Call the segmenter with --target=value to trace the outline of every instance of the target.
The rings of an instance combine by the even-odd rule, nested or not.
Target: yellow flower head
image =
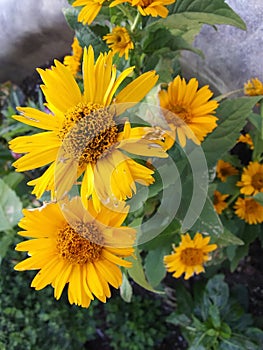
[[[188,233],[184,235],[181,235],[181,242],[179,247],[174,248],[174,253],[170,255],[164,256],[164,262],[166,266],[168,272],[174,272],[172,277],[179,278],[184,272],[185,274],[184,279],[188,279],[194,275],[194,273],[198,274],[205,271],[204,270],[203,264],[210,259],[209,253],[217,248],[217,245],[215,244],[208,245],[211,237],[203,237],[200,233],[196,233],[193,241]]]
[[[250,149],[252,150],[254,149],[254,145],[250,135],[248,133],[244,135],[242,134],[241,134],[237,141],[238,142],[244,143],[249,145]]]
[[[223,194],[216,190],[214,193],[214,199],[213,201],[214,207],[217,213],[220,214],[224,211],[223,210],[227,208],[227,204],[224,200],[230,196],[227,194]]]
[[[263,192],[263,164],[261,164],[257,162],[250,162],[246,169],[245,167],[241,176],[241,181],[237,182],[237,186],[241,187],[240,191],[242,194],[249,195],[254,195],[260,192]]]
[[[122,275],[119,266],[130,267],[131,263],[122,259],[133,254],[133,245],[135,237],[135,231],[130,228],[121,226],[127,214],[127,209],[121,207],[121,213],[113,212],[103,206],[99,213],[95,212],[92,202],[88,202],[88,211],[83,209],[80,198],[76,197],[63,208],[70,213],[65,216],[57,203],[48,204],[41,208],[23,211],[24,215],[19,224],[24,231],[18,232],[22,236],[30,237],[32,239],[19,243],[15,250],[28,252],[29,258],[15,265],[15,270],[21,271],[28,270],[39,270],[30,285],[39,291],[48,285],[53,285],[55,298],[59,299],[65,286],[68,284],[68,299],[71,304],[76,304],[83,307],[88,307],[94,296],[104,303],[111,296],[110,285],[118,289],[122,282]],[[66,217],[72,218],[69,223]]]
[[[248,81],[248,82],[244,84],[244,94],[247,95],[252,96],[263,95],[263,83],[257,78],[252,78],[252,79]]]
[[[167,8],[165,6],[169,5],[170,4],[175,3],[176,0],[115,0],[110,4],[110,8],[111,7],[127,2],[131,4],[132,6],[136,6],[138,10],[141,14],[143,16],[150,16],[155,17],[159,16],[163,18],[167,17],[169,12]]]
[[[261,205],[252,198],[250,197],[243,198],[239,197],[235,203],[234,207],[236,215],[249,224],[255,224],[262,223],[263,221],[263,206]]]
[[[78,16],[78,21],[83,23],[84,25],[86,24],[90,25],[94,20],[99,13],[101,9],[104,2],[107,2],[107,0],[77,0],[72,3],[73,8],[74,7],[80,7],[84,6],[81,10]]]
[[[215,101],[209,100],[213,94],[209,89],[207,85],[198,90],[198,81],[194,78],[191,79],[187,85],[186,80],[177,76],[168,86],[167,91],[162,89],[159,93],[160,106],[165,109],[164,116],[168,124],[172,131],[170,135],[172,144],[174,139],[177,137],[182,147],[186,146],[186,139],[189,138],[198,144],[202,141],[207,134],[211,132],[217,126],[216,122],[217,118],[213,115],[219,104]]]
[[[17,137],[10,142],[10,148],[17,153],[27,153],[13,164],[19,171],[25,171],[41,167],[50,164],[42,176],[28,183],[34,186],[33,194],[40,198],[45,190],[51,190],[52,198],[59,199],[66,195],[79,177],[83,174],[81,186],[81,195],[84,202],[92,195],[97,209],[100,205],[100,201],[106,202],[110,199],[115,200],[124,200],[131,197],[136,188],[135,181],[148,186],[154,181],[153,171],[132,159],[125,152],[148,157],[167,157],[163,147],[160,135],[155,134],[154,129],[150,127],[132,127],[128,121],[118,129],[118,116],[126,109],[140,101],[154,86],[158,78],[154,71],[144,73],[126,86],[115,96],[114,104],[111,104],[117,89],[126,77],[133,72],[134,67],[125,69],[118,77],[116,67],[112,63],[112,52],[101,54],[95,63],[93,48],[84,49],[83,64],[83,93],[69,69],[59,62],[55,60],[55,66],[47,70],[38,69],[44,83],[42,90],[46,98],[48,108],[53,114],[48,114],[30,107],[18,108],[22,115],[15,115],[14,119],[47,131],[33,135]]]
[[[238,174],[238,170],[235,168],[229,163],[222,160],[219,160],[217,164],[216,170],[217,176],[221,181],[225,182],[228,176],[236,175]]]
[[[124,27],[116,26],[117,27],[113,28],[112,32],[108,34],[103,37],[103,41],[104,39],[111,50],[115,53],[113,54],[118,53],[121,58],[124,54],[126,60],[128,59],[129,51],[129,50],[134,49],[134,45],[129,35],[128,31]]]
[[[72,55],[68,55],[64,57],[64,59],[63,64],[69,68],[74,76],[76,76],[80,69],[80,65],[83,52],[83,50],[78,41],[76,37],[75,36],[72,45]]]

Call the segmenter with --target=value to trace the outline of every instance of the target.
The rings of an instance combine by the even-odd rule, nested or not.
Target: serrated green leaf
[[[209,315],[211,318],[212,323],[214,328],[218,330],[221,324],[220,313],[218,307],[214,304],[213,304],[209,306]]]
[[[210,279],[207,284],[205,290],[207,294],[206,297],[210,297],[208,298],[214,303],[212,304],[216,305],[221,311],[228,302],[229,294],[229,290],[228,286],[224,281],[224,276],[220,274],[219,274]]]
[[[0,180],[0,191],[1,195],[0,200],[0,231],[3,231],[12,229],[18,223],[22,216],[22,204],[19,198],[13,190],[1,179]]]
[[[177,314],[176,312],[172,312],[167,318],[166,321],[175,325],[179,325],[183,327],[187,327],[188,326],[192,323],[191,319],[186,316],[187,315],[181,314]]]
[[[205,140],[202,144],[203,151],[204,151],[209,169],[215,166],[218,160],[222,158],[235,144],[240,134],[240,132],[246,124],[246,120],[252,109],[259,99],[258,97],[243,97],[235,99],[223,101],[218,108],[216,114],[219,119],[217,128],[215,128],[213,132],[208,135]]]
[[[169,23],[170,25],[181,26],[187,26],[191,28],[191,24],[195,22],[203,24],[205,23],[210,25],[225,24],[235,26],[241,29],[246,30],[246,25],[239,15],[234,12],[231,7],[226,4],[224,0],[181,0],[177,0],[170,8],[169,12],[174,14],[167,17],[164,21],[165,24]]]
[[[146,278],[144,270],[142,264],[141,258],[139,253],[137,249],[136,252],[136,258],[132,257],[129,257],[125,259],[133,263],[132,267],[127,269],[128,273],[133,280],[139,285],[145,289],[149,291],[154,292],[159,294],[163,294],[165,292],[155,290]]]

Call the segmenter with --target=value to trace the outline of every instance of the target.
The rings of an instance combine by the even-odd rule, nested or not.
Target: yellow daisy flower
[[[222,160],[219,160],[217,164],[216,170],[217,176],[222,182],[226,182],[227,177],[229,176],[236,175],[238,174],[238,170],[235,168],[229,163]]]
[[[186,138],[192,139],[195,143],[200,144],[208,133],[210,133],[217,126],[216,122],[217,118],[213,115],[219,104],[215,101],[207,101],[212,97],[213,93],[209,89],[207,85],[198,90],[198,81],[193,77],[187,84],[184,78],[177,76],[173,81],[169,83],[167,91],[163,90],[159,91],[159,96],[160,106],[165,109],[164,116],[172,132],[168,134],[172,146],[177,134],[179,142],[183,148],[186,144]]]
[[[248,81],[248,82],[244,84],[244,94],[247,95],[252,96],[263,95],[263,83],[257,78],[252,78],[252,79]]]
[[[194,273],[198,274],[204,271],[204,263],[210,259],[209,253],[217,248],[217,245],[215,244],[208,245],[211,237],[203,237],[200,233],[196,233],[193,241],[188,233],[181,236],[181,242],[179,247],[173,247],[174,251],[171,255],[164,256],[164,263],[168,272],[174,272],[172,276],[178,279],[184,272],[185,274],[184,279],[188,279],[194,275]]]
[[[238,144],[239,142],[248,144],[251,150],[255,149],[254,148],[254,145],[250,135],[247,132],[245,135],[241,134],[237,141]]]
[[[263,192],[263,164],[261,164],[257,162],[250,162],[246,169],[245,167],[241,176],[241,181],[237,181],[237,186],[241,187],[240,191],[242,194],[249,195],[254,195],[260,192]]]
[[[167,8],[164,6],[166,6],[170,4],[175,3],[176,0],[124,0],[114,0],[110,5],[110,7],[118,5],[125,2],[129,2],[132,6],[136,6],[139,12],[140,12],[142,16],[150,16],[155,17],[159,16],[163,18],[167,17],[169,12]]]
[[[214,190],[214,199],[213,201],[214,207],[217,213],[220,214],[224,211],[223,210],[227,208],[227,204],[224,200],[230,196],[227,194],[223,194],[216,190],[215,192]]]
[[[122,259],[133,254],[134,249],[132,247],[135,237],[135,231],[130,228],[121,226],[127,215],[127,208],[119,208],[121,213],[113,212],[103,206],[99,214],[95,212],[92,202],[88,201],[88,212],[83,207],[79,198],[75,197],[63,207],[69,214],[62,212],[58,203],[51,203],[39,208],[23,211],[24,215],[19,224],[24,231],[19,232],[19,235],[32,238],[17,244],[16,251],[27,251],[30,257],[14,266],[16,271],[32,270],[39,270],[30,285],[38,291],[50,284],[54,289],[54,298],[59,299],[65,286],[68,284],[68,299],[70,303],[84,307],[88,307],[94,296],[104,303],[111,296],[110,285],[118,289],[122,282],[122,275],[119,266],[130,267],[131,263]],[[66,217],[71,217],[70,225]]]
[[[263,221],[263,206],[261,205],[252,198],[243,198],[239,197],[235,203],[234,207],[236,215],[249,224],[255,224],[262,223]]]
[[[103,37],[103,41],[104,39],[111,50],[115,53],[113,54],[118,53],[121,58],[124,54],[126,60],[128,59],[129,51],[129,50],[134,49],[134,45],[126,28],[118,26],[114,27],[116,28],[113,28],[112,32],[108,34]]]
[[[109,0],[77,0],[72,3],[73,8],[74,7],[80,7],[84,6],[79,13],[78,17],[78,21],[83,23],[84,25],[86,24],[90,25],[94,20],[99,13],[104,3],[108,1]]]
[[[68,55],[64,57],[64,59],[63,64],[69,68],[74,76],[76,76],[80,69],[80,65],[83,52],[83,50],[81,46],[80,46],[77,38],[75,36],[74,39],[71,48],[72,46],[72,55]]]
[[[44,83],[42,90],[46,98],[48,108],[53,114],[48,114],[30,107],[17,108],[22,115],[13,116],[15,120],[49,131],[27,136],[18,137],[10,142],[10,147],[14,152],[27,154],[17,160],[13,165],[21,172],[41,167],[50,164],[42,176],[27,183],[35,187],[33,192],[39,199],[46,190],[51,190],[52,198],[60,199],[67,194],[77,179],[84,173],[81,185],[81,195],[84,202],[92,195],[98,210],[101,202],[111,199],[124,200],[136,191],[135,181],[148,185],[154,181],[152,176],[153,171],[131,159],[123,151],[139,155],[150,156],[167,157],[160,140],[160,135],[155,135],[152,127],[131,127],[129,122],[118,126],[116,117],[126,109],[137,103],[152,89],[158,78],[154,71],[143,74],[130,83],[118,93],[114,100],[114,104],[110,105],[116,91],[125,78],[132,73],[134,67],[127,68],[117,77],[116,67],[112,63],[113,52],[101,54],[95,63],[93,49],[84,50],[83,67],[84,92],[81,91],[69,69],[59,62],[55,60],[55,66],[47,70],[38,69]]]

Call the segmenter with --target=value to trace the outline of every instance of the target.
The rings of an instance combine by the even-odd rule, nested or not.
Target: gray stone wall
[[[54,58],[60,57],[71,51],[70,47],[74,33],[68,26],[62,12],[62,8],[68,6],[67,0],[0,0],[0,41],[1,45],[0,56],[0,83],[10,79],[14,82],[20,82],[26,75],[31,75],[34,70]]]
[[[226,2],[238,13],[247,25],[247,32],[233,27],[224,25],[217,26],[217,32],[213,27],[205,25],[200,33],[196,38],[194,45],[202,50],[205,54],[205,60],[192,53],[184,52],[182,60],[185,75],[189,78],[193,76],[199,77],[202,84],[206,83],[210,84],[213,89],[223,93],[242,88],[244,83],[252,77],[257,77],[263,81],[263,0],[227,0]]]

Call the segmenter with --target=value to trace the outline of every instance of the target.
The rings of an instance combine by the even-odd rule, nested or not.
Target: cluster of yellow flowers
[[[263,206],[252,197],[260,192],[263,192],[263,165],[258,162],[254,161],[254,162],[251,161],[248,166],[244,168],[241,175],[241,179],[236,184],[237,187],[240,187],[240,195],[236,201],[234,205],[235,212],[237,216],[244,220],[249,224],[258,224],[263,222]],[[217,176],[221,181],[225,182],[228,177],[239,174],[239,171],[229,163],[222,160],[219,160],[217,164]],[[221,214],[228,206],[227,202],[224,201],[230,196],[227,194],[223,194],[218,191],[215,191],[214,196],[214,206],[218,214]],[[251,145],[251,139],[247,137],[248,143],[251,147],[253,143]],[[243,138],[241,138],[241,142],[243,142]]]
[[[125,31],[117,27],[111,35],[106,35],[105,40],[111,45],[112,51],[101,53],[95,61],[93,47],[81,49],[75,38],[73,45],[73,55],[65,59],[63,64],[58,61],[49,70],[37,69],[43,81],[42,89],[50,114],[30,107],[17,107],[20,114],[13,117],[17,120],[45,131],[33,135],[17,137],[9,143],[13,152],[25,154],[13,164],[21,172],[47,166],[41,177],[29,181],[29,185],[34,186],[33,193],[40,199],[45,191],[50,191],[52,201],[39,208],[24,210],[24,216],[19,225],[23,230],[18,234],[32,239],[17,244],[16,250],[27,251],[30,257],[16,265],[15,270],[40,269],[32,282],[32,287],[38,290],[50,284],[54,289],[54,297],[59,299],[65,286],[68,284],[68,302],[87,307],[95,297],[104,302],[111,296],[110,285],[118,289],[122,282],[122,274],[119,266],[131,267],[132,263],[124,258],[133,257],[136,240],[136,233],[134,229],[124,225],[129,209],[125,201],[136,193],[136,182],[148,186],[154,182],[154,170],[140,163],[126,154],[138,156],[167,158],[167,149],[172,147],[176,138],[183,148],[188,138],[198,144],[215,128],[217,119],[214,115],[218,102],[210,100],[212,93],[206,85],[199,90],[197,79],[191,79],[188,83],[178,76],[164,89],[159,91],[160,106],[165,110],[164,115],[170,130],[157,129],[147,126],[133,127],[128,120],[123,121],[120,116],[126,109],[142,100],[157,82],[158,77],[154,71],[145,72],[121,89],[119,88],[125,79],[133,73],[134,67],[127,68],[118,75],[112,58],[115,53],[126,56],[133,45]],[[180,246],[174,249],[174,253],[163,258],[169,272],[175,271],[174,276],[179,278],[184,272],[186,280],[196,273],[204,271],[203,265],[209,258],[209,253],[217,248],[215,244],[209,245],[210,237],[203,238],[198,232],[192,240],[189,234],[183,235]],[[175,1],[169,0],[161,1],[127,1],[133,6],[137,6],[142,15],[167,16],[167,9],[163,6]],[[100,0],[88,1],[76,0],[72,6],[84,6],[78,18],[88,24],[93,21],[105,1]],[[79,69],[79,63],[82,57],[83,90],[78,86],[75,76]],[[80,185],[80,196],[74,196],[70,200],[70,192],[76,183]],[[116,0],[109,5],[114,6],[123,2]]]

